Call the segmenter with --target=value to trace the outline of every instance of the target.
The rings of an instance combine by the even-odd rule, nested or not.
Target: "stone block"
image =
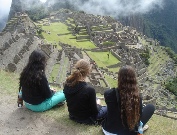
[[[14,63],[10,63],[7,65],[7,69],[5,70],[8,70],[10,72],[14,72],[17,68],[15,64]]]
[[[5,50],[9,48],[10,46],[8,42],[5,42],[4,47]]]
[[[19,55],[15,55],[14,59],[13,60],[14,63],[16,64],[20,61],[21,57],[20,59]]]
[[[21,37],[17,35],[16,35],[15,38],[15,40],[17,40]]]

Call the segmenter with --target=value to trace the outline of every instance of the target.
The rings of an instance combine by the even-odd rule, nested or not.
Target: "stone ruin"
[[[28,58],[32,51],[36,49],[39,46],[37,46],[40,41],[37,37],[29,38],[23,36],[23,34],[14,35],[8,32],[7,33],[1,36],[0,37],[1,42],[0,43],[0,48],[1,52],[0,57],[0,68],[12,72],[18,71],[17,72],[22,70],[28,60]]]
[[[24,33],[29,35],[33,34],[31,35],[35,35],[36,33],[36,25],[32,22],[27,14],[23,13],[16,13],[15,17],[11,18],[6,25],[6,26],[3,30],[3,32],[20,33]]]
[[[157,41],[150,39],[138,32],[134,28],[126,26],[126,27],[117,21],[108,16],[96,16],[82,12],[72,12],[68,10],[62,10],[50,16],[49,21],[50,23],[55,22],[61,22],[67,25],[69,30],[75,37],[76,35],[76,40],[81,40],[89,38],[91,42],[93,42],[97,48],[89,51],[110,51],[112,55],[118,59],[121,63],[113,65],[113,67],[127,65],[131,65],[136,69],[139,85],[142,91],[145,103],[151,102],[156,105],[158,101],[156,103],[157,96],[160,95],[156,93],[164,93],[157,87],[155,88],[150,85],[152,83],[151,78],[148,74],[147,67],[144,63],[144,61],[139,54],[143,52],[145,48],[141,40],[144,40],[151,45],[151,48],[153,48],[159,44]],[[96,74],[90,76],[89,81],[93,83],[94,87],[101,84],[100,82],[104,82],[100,79],[95,79],[95,76],[100,77],[99,72],[102,74],[106,74],[110,76],[115,79],[117,79],[117,74],[111,73],[106,69],[99,67]],[[73,54],[65,52],[69,59],[70,60],[74,58],[69,57],[73,55]],[[72,67],[74,63],[74,59],[70,63],[71,63]],[[166,66],[160,69],[161,70],[166,69]],[[109,88],[105,81],[104,85]],[[80,59],[77,55],[75,59]],[[82,34],[84,31],[84,37]],[[71,71],[71,67],[69,71]],[[172,73],[174,72],[168,71]]]

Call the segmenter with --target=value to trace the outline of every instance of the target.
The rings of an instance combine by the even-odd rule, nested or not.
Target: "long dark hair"
[[[131,66],[124,66],[119,70],[118,77],[118,86],[120,95],[121,105],[121,117],[123,125],[125,126],[125,124],[128,126],[129,130],[133,130],[138,123],[140,119],[140,101],[139,90],[137,84],[136,74],[134,70]]]
[[[73,86],[77,84],[81,78],[83,78],[87,76],[90,72],[91,67],[90,62],[84,59],[80,59],[75,65],[74,69],[72,73],[66,80],[66,85],[71,86]]]
[[[29,58],[29,60],[26,66],[23,70],[20,75],[20,80],[19,91],[23,85],[27,87],[34,86],[37,84],[39,84],[40,79],[41,81],[42,76],[45,76],[45,72],[46,60],[45,54],[40,50],[34,50],[31,54]]]

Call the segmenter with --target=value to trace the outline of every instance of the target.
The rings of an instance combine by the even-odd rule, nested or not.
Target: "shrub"
[[[151,63],[149,62],[150,54],[149,49],[147,49],[142,53],[140,53],[140,56],[144,61],[146,65],[149,65]]]
[[[175,53],[171,48],[167,47],[165,47],[166,52],[167,52],[171,59],[172,58],[174,61],[176,65],[177,63],[177,54],[175,54]]]
[[[167,82],[167,84],[165,84],[165,88],[169,90],[171,92],[176,96],[177,96],[177,77],[175,78],[171,81]]]

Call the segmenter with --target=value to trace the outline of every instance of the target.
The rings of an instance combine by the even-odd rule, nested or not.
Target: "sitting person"
[[[42,51],[38,50],[34,50],[31,54],[29,58],[29,60],[26,66],[23,70],[20,76],[19,93],[22,93],[22,97],[21,98],[19,94],[18,102],[19,104],[23,102],[21,99],[23,99],[25,103],[26,108],[27,108],[33,111],[40,112],[45,111],[62,102],[65,101],[65,97],[63,92],[57,92],[53,90],[50,89],[47,79],[45,75],[46,59],[45,55]]]
[[[89,61],[82,59],[76,63],[74,71],[72,73],[67,79],[65,83],[64,90],[63,90],[65,95],[69,113],[70,120],[71,119],[79,123],[92,124],[97,124],[99,120],[100,121],[104,119],[107,112],[107,107],[96,104],[99,102],[96,97],[95,89],[87,84],[85,81],[86,78],[89,74],[91,70],[91,66],[89,62]]]
[[[137,135],[139,124],[140,126],[140,120],[143,124],[143,126],[146,124],[153,114],[155,110],[155,107],[151,104],[146,105],[143,109],[142,104],[142,99],[140,96],[139,89],[138,89],[136,77],[134,69],[130,66],[124,66],[119,70],[118,77],[118,88],[113,88],[109,90],[104,93],[105,101],[107,105],[108,111],[107,115],[105,119],[102,123],[102,129],[105,135]]]

